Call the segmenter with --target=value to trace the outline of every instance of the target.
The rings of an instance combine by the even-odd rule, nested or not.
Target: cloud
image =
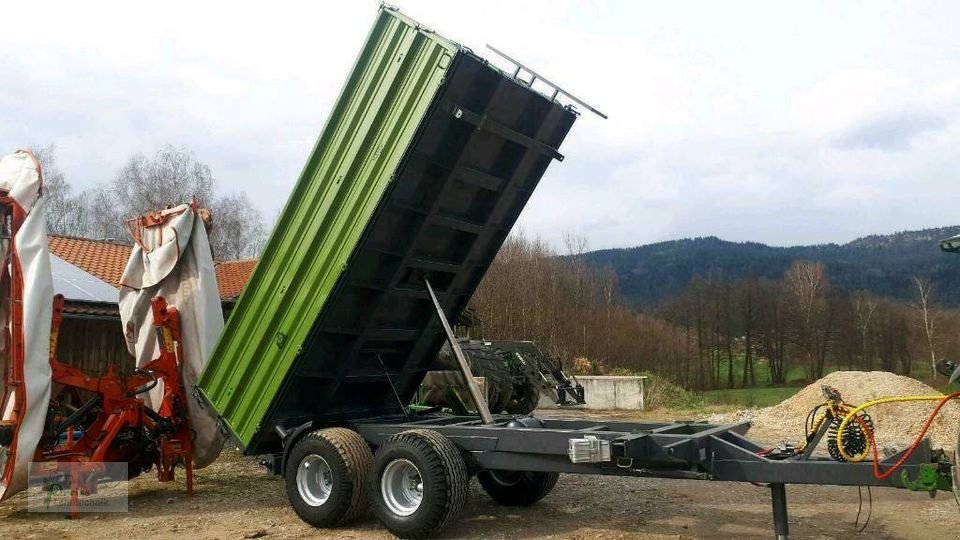
[[[834,143],[840,148],[851,149],[903,150],[910,147],[914,140],[919,136],[923,134],[944,129],[950,123],[948,118],[943,115],[926,111],[906,110],[901,110],[872,117],[860,122],[838,138]]]
[[[955,200],[941,195],[957,183],[960,155],[950,149],[960,145],[960,131],[951,125],[927,135],[923,143],[894,152],[862,153],[837,147],[829,134],[808,135],[759,133],[738,137],[714,137],[668,141],[645,145],[642,153],[622,152],[607,165],[615,172],[602,176],[594,172],[605,164],[571,156],[563,164],[554,164],[520,220],[528,234],[537,234],[558,245],[565,230],[588,236],[591,248],[629,246],[678,238],[714,235],[734,241],[759,241],[777,245],[841,242],[869,234],[914,229],[960,223],[960,213]]]
[[[567,160],[552,165],[519,221],[527,232],[561,245],[564,230],[585,235],[594,248],[632,245],[687,236],[709,235],[779,244],[842,241],[866,234],[960,222],[958,206],[946,196],[960,177],[960,78],[960,42],[949,32],[929,32],[930,23],[957,19],[960,4],[927,9],[893,3],[874,9],[828,2],[795,9],[769,3],[741,6],[704,2],[693,17],[688,4],[612,2],[402,0],[403,11],[483,54],[486,42],[505,50],[611,116],[607,121],[584,114],[560,149]],[[21,7],[24,20],[43,21],[43,25],[13,25],[0,35],[0,153],[31,143],[56,145],[60,168],[78,190],[111,179],[133,153],[151,154],[167,143],[186,147],[211,166],[222,190],[245,190],[266,216],[273,216],[289,195],[374,18],[377,2],[307,3],[278,0],[266,10],[261,3],[234,2],[227,11],[218,3],[51,3],[38,0]]]

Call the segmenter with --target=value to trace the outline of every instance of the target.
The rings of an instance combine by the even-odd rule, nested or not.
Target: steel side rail
[[[680,423],[621,422],[572,420],[544,420],[544,428],[513,428],[505,426],[514,416],[496,416],[492,425],[483,425],[477,417],[438,416],[434,418],[417,418],[409,422],[391,418],[372,419],[351,425],[372,445],[378,446],[387,436],[410,429],[430,429],[440,432],[469,454],[480,468],[705,480],[789,484],[853,485],[903,488],[900,470],[915,479],[919,473],[921,464],[932,463],[933,456],[928,440],[922,441],[921,445],[896,473],[884,480],[876,480],[871,460],[856,463],[835,461],[829,458],[805,458],[801,455],[786,459],[770,459],[757,454],[763,447],[742,436],[750,424],[719,425]],[[583,438],[586,434],[611,443],[612,461],[596,463],[572,463],[567,456],[569,440]],[[892,466],[903,454],[899,453],[882,460],[881,469]]]

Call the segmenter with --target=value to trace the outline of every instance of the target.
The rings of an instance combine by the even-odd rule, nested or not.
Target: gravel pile
[[[730,423],[748,420],[753,423],[747,437],[760,443],[773,445],[785,441],[796,444],[802,442],[804,437],[804,422],[809,411],[825,401],[820,387],[827,385],[840,390],[845,402],[854,405],[882,397],[922,395],[943,395],[935,389],[914,379],[887,372],[840,371],[832,373],[806,387],[792,397],[774,406],[761,409],[742,410],[731,413],[713,415],[706,420],[711,423]],[[874,421],[878,446],[882,448],[903,448],[913,441],[936,403],[932,402],[901,403],[878,405],[867,410]],[[927,434],[934,448],[952,449],[957,441],[957,434],[960,429],[960,399],[946,405],[931,426]]]

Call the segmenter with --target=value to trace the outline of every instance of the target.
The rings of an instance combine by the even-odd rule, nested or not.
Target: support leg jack
[[[776,540],[787,540],[789,536],[789,529],[787,507],[785,485],[781,483],[770,484],[772,503],[775,536]]]

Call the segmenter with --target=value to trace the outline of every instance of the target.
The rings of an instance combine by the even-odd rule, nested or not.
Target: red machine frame
[[[79,517],[79,495],[95,493],[106,472],[105,462],[128,463],[128,477],[136,476],[152,467],[156,467],[159,482],[175,481],[175,468],[181,464],[185,467],[188,496],[193,494],[193,433],[188,423],[187,395],[182,379],[179,317],[176,308],[168,305],[162,297],[154,297],[151,302],[153,325],[160,347],[160,356],[128,375],[112,364],[103,376],[94,376],[58,360],[57,347],[60,326],[63,320],[64,298],[57,294],[53,300],[49,359],[54,387],[60,389],[51,401],[46,426],[33,458],[32,471],[46,478],[69,478],[71,493],[70,517]],[[21,270],[15,264],[10,273],[9,290],[0,300],[7,302],[11,324],[5,353],[10,359],[22,358],[24,344],[22,302],[24,297]],[[16,233],[26,217],[24,211],[6,192],[0,191],[0,209],[12,251]],[[24,375],[22,362],[12,361],[4,374],[5,392],[24,392]],[[162,382],[163,388],[162,398],[155,412],[141,396]],[[70,414],[54,412],[67,410],[59,399],[93,394]],[[162,211],[138,219],[137,223],[147,227],[161,224],[171,213]],[[16,409],[9,425],[5,426],[14,439],[24,412]],[[146,446],[132,447],[122,441],[122,433],[148,441]],[[8,272],[6,264],[0,272]]]
[[[10,328],[9,333],[5,336],[3,354],[8,358],[24,358],[25,342],[23,330],[23,309],[11,309],[17,306],[21,306],[23,297],[23,275],[17,258],[12,258],[10,265],[4,264],[0,265],[0,282],[5,275],[9,274],[10,290],[0,293],[0,300],[7,303]],[[3,424],[4,438],[11,437],[11,450],[16,451],[17,431],[24,411],[20,410],[20,406],[25,400],[24,372],[22,362],[12,361],[4,374],[4,390],[1,403],[6,403],[10,393],[16,394],[15,405],[12,411],[12,425]],[[0,234],[9,235],[8,254],[15,250],[14,239],[15,233],[23,223],[26,217],[26,213],[21,205],[9,195],[8,191],[0,190],[0,207],[3,211],[0,215]]]
[[[77,427],[73,424],[83,416],[76,413],[64,418],[55,418],[57,443],[39,446],[33,459],[45,474],[68,473],[71,479],[71,517],[78,514],[79,493],[95,493],[105,462],[132,462],[140,457],[129,453],[116,444],[119,434],[125,429],[139,430],[153,435],[156,446],[152,453],[160,482],[175,481],[175,467],[180,464],[185,465],[188,496],[193,494],[192,435],[187,419],[186,391],[182,383],[179,360],[182,356],[177,308],[168,305],[162,297],[152,298],[153,325],[160,345],[160,355],[128,376],[122,375],[116,366],[110,366],[103,376],[93,377],[78,368],[60,362],[56,357],[56,346],[63,315],[63,296],[57,295],[54,300],[50,360],[54,383],[64,386],[61,395],[78,390],[94,393],[95,397],[87,402],[99,409],[95,420],[84,428],[81,438],[76,436]],[[157,411],[153,411],[139,396],[163,381],[163,397]]]

